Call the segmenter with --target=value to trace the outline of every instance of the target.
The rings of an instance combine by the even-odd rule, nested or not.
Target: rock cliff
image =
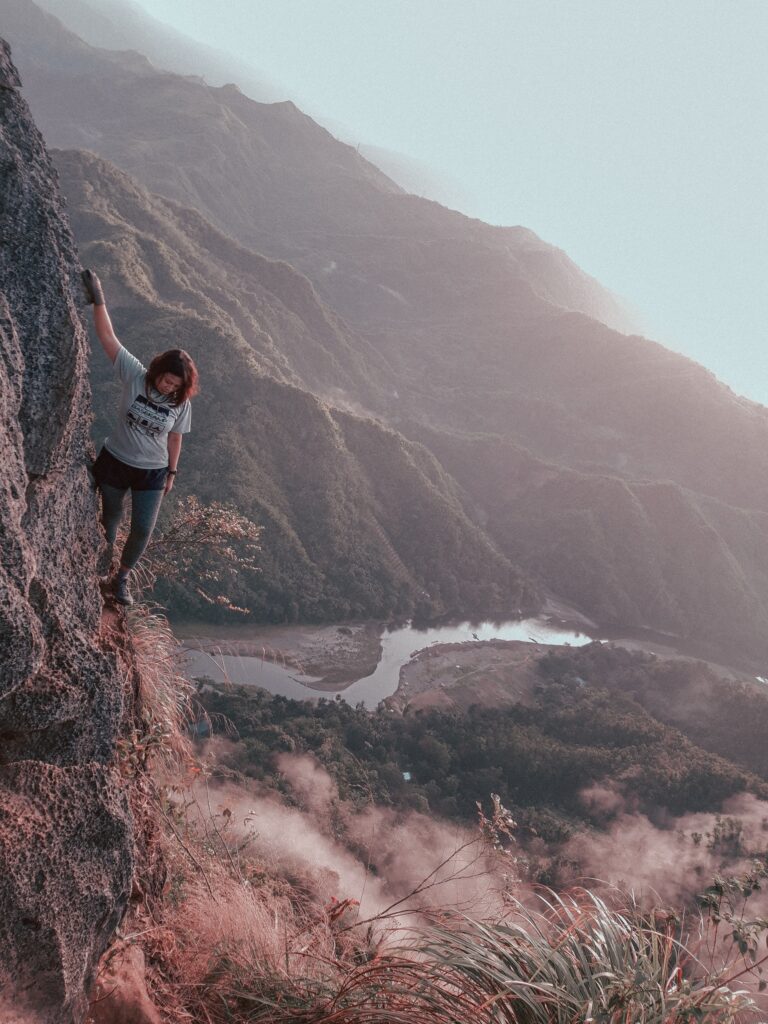
[[[133,862],[133,829],[128,799],[115,762],[116,745],[131,709],[118,650],[103,627],[94,560],[99,546],[96,501],[86,475],[91,408],[86,362],[87,344],[74,287],[79,264],[51,162],[19,90],[20,83],[6,43],[0,39],[0,449],[3,471],[0,475],[0,1019],[6,1024],[37,1022],[67,1024],[84,1019],[87,991],[97,962],[121,918],[129,897]]]

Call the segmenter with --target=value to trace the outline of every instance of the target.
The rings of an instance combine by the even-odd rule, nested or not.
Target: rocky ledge
[[[82,1021],[96,964],[110,940],[128,902],[133,866],[133,828],[127,795],[115,762],[117,742],[132,711],[117,649],[101,628],[101,603],[94,564],[100,541],[95,497],[86,479],[91,406],[87,375],[87,342],[76,289],[78,260],[52,165],[20,91],[20,82],[6,43],[0,41],[0,494],[0,1019],[6,1024],[67,1024]]]

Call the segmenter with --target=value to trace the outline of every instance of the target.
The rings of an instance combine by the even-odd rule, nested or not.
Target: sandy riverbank
[[[542,681],[535,664],[543,654],[558,648],[549,645],[518,641],[493,640],[435,645],[417,653],[413,659],[401,668],[398,690],[384,703],[401,712],[407,707],[412,711],[422,708],[467,708],[472,704],[495,706],[506,703],[524,703],[533,698],[535,688]]]
[[[175,633],[186,648],[222,657],[218,669],[227,677],[258,686],[258,677],[267,678],[257,662],[261,661],[288,668],[289,686],[295,683],[316,694],[347,694],[372,706],[386,698],[393,707],[467,707],[474,703],[489,705],[528,700],[539,681],[532,662],[556,643],[583,643],[597,632],[594,625],[569,607],[552,603],[548,606],[549,622],[526,620],[519,623],[446,624],[425,629],[402,629],[389,633],[381,622],[358,622],[329,625],[281,625],[173,623]],[[663,659],[678,658],[706,661],[717,674],[729,679],[749,679],[750,671],[723,665],[700,646],[692,650],[681,638],[640,630],[631,636],[605,630],[601,639],[625,648],[652,653]],[[493,630],[511,627],[514,631],[503,640]]]
[[[374,672],[381,656],[381,624],[368,622],[325,626],[301,625],[209,625],[197,623],[173,622],[174,633],[185,647],[213,654],[260,658],[295,669],[303,675],[315,677],[310,689],[335,692]]]

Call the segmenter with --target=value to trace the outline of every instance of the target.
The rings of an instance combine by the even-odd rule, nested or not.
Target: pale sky
[[[245,58],[300,106],[346,138],[401,153],[427,165],[462,211],[495,224],[522,224],[567,252],[581,267],[628,300],[639,313],[649,335],[707,365],[736,390],[768,404],[768,70],[768,0],[218,0],[140,0],[148,12],[194,38]]]

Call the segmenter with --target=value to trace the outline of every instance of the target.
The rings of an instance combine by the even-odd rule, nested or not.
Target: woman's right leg
[[[108,545],[114,545],[122,516],[125,497],[128,489],[121,489],[102,483],[100,487],[102,498],[102,522]]]

